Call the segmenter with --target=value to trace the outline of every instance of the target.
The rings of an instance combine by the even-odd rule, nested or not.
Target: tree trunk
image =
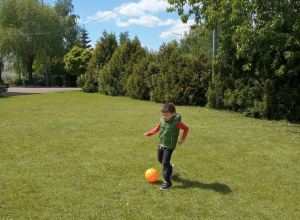
[[[29,84],[32,85],[34,84],[33,79],[33,69],[32,67],[34,62],[35,56],[35,54],[31,54],[33,55],[28,55],[27,59],[26,61],[28,74]]]
[[[29,80],[29,84],[31,85],[35,84],[33,82],[32,71],[33,73],[32,66],[33,65],[28,64],[27,63],[28,76]]]
[[[2,79],[2,75],[3,63],[4,62],[0,61],[0,83],[4,83],[4,81]]]

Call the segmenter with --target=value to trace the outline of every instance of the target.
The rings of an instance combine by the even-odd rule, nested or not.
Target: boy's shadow
[[[183,184],[180,186],[176,186],[176,188],[201,188],[205,190],[210,189],[208,190],[213,190],[216,192],[217,192],[221,193],[225,195],[231,193],[232,191],[229,186],[219,183],[212,183],[206,184],[208,183],[202,183],[198,181],[193,181],[180,178],[180,175],[174,175],[171,179],[172,181],[177,182]]]

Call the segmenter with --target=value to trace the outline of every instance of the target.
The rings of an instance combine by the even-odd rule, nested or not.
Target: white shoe
[[[174,164],[171,164],[172,168],[172,172],[170,177],[172,177],[174,174]]]

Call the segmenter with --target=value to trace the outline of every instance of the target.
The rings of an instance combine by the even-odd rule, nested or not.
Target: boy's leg
[[[170,177],[172,173],[172,167],[170,163],[171,158],[173,151],[173,150],[165,148],[163,152],[162,164],[163,166],[162,170],[163,176],[166,182],[171,183]]]
[[[162,164],[163,155],[164,151],[162,147],[158,146],[158,161]]]
[[[171,169],[172,173],[171,171],[171,176],[170,177],[174,176],[174,164],[171,164]]]

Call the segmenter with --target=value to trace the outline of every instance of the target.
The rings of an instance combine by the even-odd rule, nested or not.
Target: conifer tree
[[[109,61],[113,55],[117,47],[118,47],[116,38],[115,34],[111,33],[109,34],[105,31],[103,31],[103,35],[100,38],[95,47],[95,49],[92,53],[92,57],[86,72],[85,77],[85,83],[82,89],[83,89],[84,92],[90,92],[88,93],[96,92],[98,89],[98,84],[99,72]]]
[[[92,50],[92,45],[90,44],[91,40],[89,40],[88,34],[87,30],[83,27],[81,30],[80,41],[80,46],[84,49],[88,50]]]

